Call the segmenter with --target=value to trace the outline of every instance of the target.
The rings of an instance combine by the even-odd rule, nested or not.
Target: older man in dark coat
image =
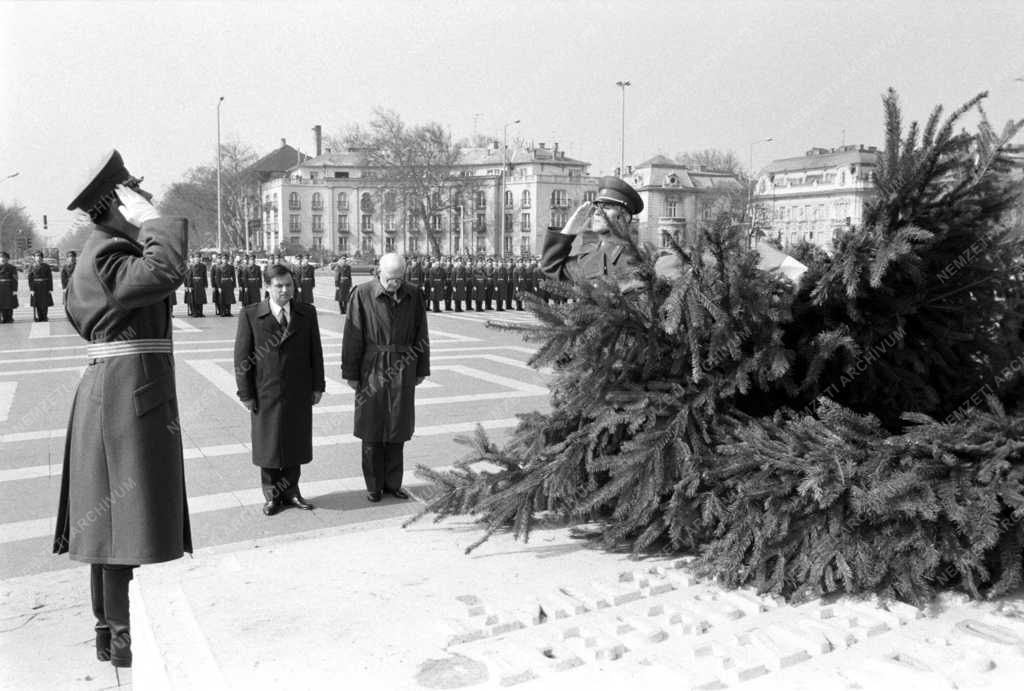
[[[288,268],[275,264],[268,267],[264,276],[269,296],[268,300],[244,308],[239,316],[234,355],[235,373],[239,398],[251,413],[252,460],[261,470],[261,482],[266,503],[262,510],[267,516],[274,515],[285,504],[308,510],[314,507],[303,499],[298,484],[302,465],[312,461],[312,406],[319,402],[325,389],[324,365],[317,313],[313,306],[292,299],[295,292],[294,280]]]
[[[86,210],[96,225],[81,251],[81,262],[69,281],[66,309],[71,325],[88,343],[89,360],[73,402],[67,430],[54,550],[92,565],[92,601],[96,622],[96,655],[118,667],[131,667],[128,590],[134,566],[173,560],[192,550],[175,384],[170,295],[182,283],[189,225],[184,218],[161,218],[125,168],[119,153],[112,151],[91,181],[68,208]]]
[[[402,488],[404,443],[412,437],[415,425],[414,406],[415,389],[430,373],[426,308],[421,291],[403,281],[406,268],[400,254],[382,255],[376,280],[361,284],[353,292],[349,303],[342,344],[342,376],[356,392],[354,435],[362,440],[362,468],[370,502],[379,502],[385,490],[401,500],[409,497]]]

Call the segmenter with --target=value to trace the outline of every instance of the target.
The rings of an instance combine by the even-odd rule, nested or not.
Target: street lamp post
[[[224,97],[220,96],[218,101],[217,108],[217,223],[218,235],[217,243],[218,253],[222,251],[222,227],[221,204],[221,142],[220,119],[220,110]]]
[[[498,202],[500,215],[500,230],[495,254],[501,257],[504,253],[504,239],[506,231],[506,226],[505,222],[506,214],[504,201],[507,187],[506,178],[508,166],[508,153],[507,148],[508,132],[508,128],[512,125],[521,123],[518,119],[504,125],[504,133],[503,162],[500,191]]]
[[[772,137],[768,137],[763,139],[755,140],[749,144],[748,153],[748,175],[751,177],[748,185],[748,202],[747,206],[750,217],[751,231],[753,231],[753,216],[752,199],[754,186],[755,182],[752,164],[752,157],[753,147],[757,144],[770,142],[774,141]]]
[[[620,165],[619,172],[620,176],[625,176],[624,155],[624,134],[625,112],[625,88],[632,85],[630,81],[617,81],[616,84],[621,90],[621,121],[620,144]]]

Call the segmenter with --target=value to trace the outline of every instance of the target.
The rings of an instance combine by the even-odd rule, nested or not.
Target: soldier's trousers
[[[95,629],[97,657],[101,660],[110,660],[115,667],[131,667],[132,662],[129,607],[129,583],[133,576],[134,565],[91,564],[90,587],[93,613],[96,619]]]
[[[0,311],[0,323],[11,323],[13,320],[13,309],[5,309]]]
[[[283,468],[261,468],[261,486],[266,501],[286,499],[298,495],[298,484],[301,473],[301,465],[296,465]]]
[[[370,442],[362,441],[362,470],[368,491],[390,491],[400,489],[402,485],[404,460],[404,442],[391,443],[385,442]]]

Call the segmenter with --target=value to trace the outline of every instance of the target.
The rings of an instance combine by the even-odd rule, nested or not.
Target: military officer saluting
[[[48,308],[53,305],[52,291],[53,287],[52,269],[48,263],[44,261],[44,254],[40,251],[36,251],[33,256],[35,261],[28,273],[29,288],[31,293],[30,302],[34,310],[34,321],[41,322],[48,321]]]
[[[13,265],[9,263],[9,253],[0,250],[0,323],[13,323],[13,310],[19,306],[17,295],[18,283],[18,269]]]
[[[586,202],[575,210],[563,229],[548,229],[539,266],[545,277],[563,280],[587,280],[607,276],[626,282],[631,278],[631,257],[624,256],[631,222],[645,207],[640,195],[626,182],[616,177],[607,176],[600,179],[598,195],[593,203]],[[598,236],[595,240],[585,242],[574,252],[572,246],[577,234],[589,228]]]

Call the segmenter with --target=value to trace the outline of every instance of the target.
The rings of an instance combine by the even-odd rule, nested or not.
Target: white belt
[[[171,339],[137,339],[89,344],[87,348],[87,358],[106,358],[122,356],[155,353],[172,354],[173,350]]]

